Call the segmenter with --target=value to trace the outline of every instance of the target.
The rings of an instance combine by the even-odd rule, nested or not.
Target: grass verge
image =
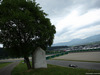
[[[20,63],[13,69],[12,74],[13,75],[86,75],[86,73],[100,73],[100,70],[94,70],[82,69],[74,68],[70,68],[58,66],[48,64],[48,68],[46,69],[41,68],[43,69],[35,69],[27,70],[26,64],[24,63],[25,64],[21,63]]]
[[[5,63],[0,63],[0,69],[12,63],[10,62],[3,62]]]
[[[64,59],[50,59],[53,60],[59,60],[68,61],[72,61],[83,62],[91,62],[96,63],[100,63],[100,61],[93,61],[81,60],[76,60]]]

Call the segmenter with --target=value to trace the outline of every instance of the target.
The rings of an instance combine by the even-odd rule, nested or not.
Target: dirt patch
[[[80,53],[70,53],[66,55],[60,56],[52,59],[59,59],[72,60],[77,60],[90,61],[100,61],[100,52],[84,52]]]

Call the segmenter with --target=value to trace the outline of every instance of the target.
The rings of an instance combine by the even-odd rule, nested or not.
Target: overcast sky
[[[47,13],[49,18],[50,18],[52,24],[54,24],[56,28],[56,32],[57,31],[55,35],[54,43],[67,42],[73,39],[79,38],[82,39],[87,38],[87,37],[95,35],[100,34],[100,0],[36,0],[37,3],[39,3],[43,10]]]

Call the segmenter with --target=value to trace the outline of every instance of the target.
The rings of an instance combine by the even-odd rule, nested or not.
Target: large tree
[[[11,55],[17,57],[24,57],[24,58],[26,61],[26,63],[29,70],[31,67],[28,56],[33,53],[37,47],[40,47],[44,49],[44,50],[53,43],[54,34],[56,33],[55,28],[55,26],[51,24],[50,20],[46,17],[47,15],[43,10],[42,11],[40,6],[39,8],[39,4],[36,3],[35,0],[34,1],[18,0],[4,0],[1,2],[0,9],[0,41],[3,45],[4,49],[6,49],[10,54]]]

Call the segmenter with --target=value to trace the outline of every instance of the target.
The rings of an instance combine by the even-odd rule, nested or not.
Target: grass
[[[4,63],[0,63],[0,69],[12,63],[10,62],[6,62]]]
[[[12,74],[13,75],[86,75],[86,73],[100,73],[100,70],[93,70],[85,69],[71,68],[64,67],[52,65],[48,64],[48,68],[46,69],[41,68],[43,69],[35,69],[27,70],[26,64],[24,63],[25,64],[21,63],[20,63],[13,69]]]
[[[100,63],[100,61],[93,61],[81,60],[76,60],[64,59],[50,59],[53,60],[59,60],[68,61],[72,61],[83,62],[91,62],[96,63]]]

